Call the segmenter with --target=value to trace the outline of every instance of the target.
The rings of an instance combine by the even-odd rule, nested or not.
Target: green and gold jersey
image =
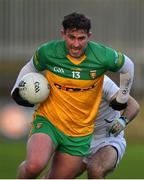
[[[99,106],[101,99],[104,74],[107,70],[114,71],[118,71],[122,66],[124,62],[124,55],[115,51],[112,49],[96,43],[89,41],[85,53],[79,60],[76,60],[69,55],[66,48],[64,41],[53,41],[42,45],[36,52],[34,56],[33,61],[35,66],[38,71],[45,71],[45,75],[50,83],[51,89],[50,94],[47,100],[40,104],[35,113],[46,117],[50,122],[67,135],[74,137],[84,136],[92,133],[94,126],[94,122]]]

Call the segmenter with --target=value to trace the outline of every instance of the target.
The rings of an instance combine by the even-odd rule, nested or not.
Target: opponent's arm
[[[126,108],[127,107],[127,103],[129,96],[130,90],[133,82],[134,72],[134,65],[132,61],[125,55],[124,54],[125,60],[124,65],[122,67],[119,71],[120,73],[120,89],[116,97],[117,98],[115,98],[110,102],[110,106],[114,109],[119,111]]]
[[[21,70],[18,76],[15,84],[11,92],[11,95],[13,99],[14,99],[17,104],[28,107],[33,107],[34,105],[35,104],[31,104],[26,100],[25,100],[21,97],[19,93],[19,89],[18,86],[21,79],[25,74],[32,72],[37,72],[36,68],[35,68],[33,63],[33,59],[31,59]]]
[[[133,97],[129,96],[126,109],[121,113],[121,117],[115,119],[111,122],[108,121],[110,120],[106,120],[106,122],[110,123],[110,124],[108,128],[108,132],[114,135],[115,136],[116,136],[123,130],[124,130],[128,123],[130,122],[135,118],[138,113],[140,108],[138,103]]]
[[[131,96],[130,95],[127,103],[128,104],[126,109],[121,112],[121,115],[127,118],[127,124],[134,119],[137,115],[139,111],[140,107],[137,101]]]

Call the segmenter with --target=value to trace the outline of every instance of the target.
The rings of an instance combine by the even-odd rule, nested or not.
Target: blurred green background
[[[144,179],[143,165],[144,159],[144,154],[143,156],[144,149],[144,145],[142,144],[128,143],[125,155],[114,173],[112,173],[106,178],[115,179]],[[20,163],[25,157],[25,142],[8,142],[0,141],[1,145],[0,152],[0,170],[1,168],[0,177],[2,179],[14,179],[16,178],[16,174],[17,168]],[[87,179],[86,173],[77,178],[80,179]]]
[[[125,135],[127,140],[127,146],[125,155],[115,172],[109,175],[108,178],[123,179],[144,179],[143,165],[144,161],[144,114],[143,110],[144,106],[144,99],[143,95],[144,89],[144,50],[144,23],[143,19],[144,15],[144,0],[71,0],[73,1],[64,0],[0,0],[0,179],[8,179],[15,178],[18,165],[25,158],[26,148],[26,142],[33,109],[20,107],[15,104],[10,97],[10,93],[20,69],[31,57],[36,49],[40,44],[50,40],[60,38],[61,21],[62,21],[64,15],[76,11],[87,14],[92,19],[92,31],[93,33],[92,40],[103,43],[108,46],[121,51],[131,58],[135,64],[135,75],[134,82],[132,87],[131,94],[140,104],[141,109],[139,114],[132,123],[128,125]],[[109,74],[112,79],[118,83],[118,75],[114,74]],[[78,178],[87,178],[85,173]]]

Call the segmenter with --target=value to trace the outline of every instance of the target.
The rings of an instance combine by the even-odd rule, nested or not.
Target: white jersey
[[[123,156],[125,151],[126,146],[126,142],[124,136],[124,131],[123,131],[116,137],[115,137],[111,134],[108,133],[107,129],[109,125],[109,123],[104,120],[106,119],[110,119],[108,120],[113,121],[116,117],[120,117],[120,112],[113,109],[109,106],[109,103],[112,97],[117,93],[119,89],[117,85],[109,78],[105,75],[104,77],[103,90],[103,95],[99,110],[95,122],[95,126],[93,134],[93,136],[90,149],[90,153],[88,157],[84,158],[83,162],[86,163],[90,160],[93,155],[94,154],[100,149],[104,147],[109,145],[114,147],[117,151],[118,156],[117,157],[117,162],[115,166],[116,167]]]
[[[117,117],[120,117],[120,112],[113,109],[109,106],[109,103],[112,97],[117,93],[119,89],[117,85],[108,77],[105,74],[104,78],[103,89],[103,94],[99,110],[96,118],[94,131],[94,135],[100,136],[101,137],[105,137],[107,136],[107,132],[106,129],[108,125],[108,123],[103,119],[108,119],[112,121],[114,119]]]

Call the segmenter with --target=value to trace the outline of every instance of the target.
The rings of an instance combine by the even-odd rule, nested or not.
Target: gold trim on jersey
[[[39,62],[38,59],[38,52],[36,51],[34,55],[34,61],[37,66]]]
[[[69,54],[66,56],[73,64],[77,65],[84,61],[86,59],[86,55],[85,54],[79,58],[75,58],[71,56]]]
[[[122,63],[123,61],[123,54],[120,52],[118,52],[118,62],[117,63],[119,67]]]

